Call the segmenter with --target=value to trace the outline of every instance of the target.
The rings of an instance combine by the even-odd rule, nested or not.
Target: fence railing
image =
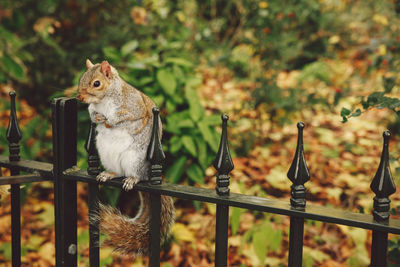
[[[389,218],[390,201],[388,197],[396,191],[390,171],[388,146],[390,134],[387,130],[383,134],[383,147],[380,164],[371,184],[371,188],[375,195],[373,215],[350,212],[316,205],[306,204],[304,183],[311,178],[305,161],[303,147],[303,123],[298,123],[298,141],[294,158],[288,172],[288,178],[292,181],[290,202],[233,193],[229,192],[229,173],[234,168],[228,147],[227,126],[228,117],[223,114],[221,142],[214,165],[217,170],[217,185],[215,190],[161,182],[162,170],[162,163],[165,158],[158,134],[158,122],[154,121],[151,141],[148,152],[148,159],[151,164],[150,180],[136,185],[135,190],[149,192],[151,196],[151,239],[149,265],[153,267],[160,266],[160,228],[161,194],[183,199],[217,204],[215,247],[215,266],[227,266],[228,244],[228,229],[229,207],[235,207],[290,216],[289,253],[289,266],[302,266],[302,258],[304,227],[304,218],[324,222],[350,226],[372,230],[371,266],[386,267],[388,237],[388,233],[400,235],[400,220]],[[7,133],[9,144],[9,157],[0,155],[0,166],[11,169],[11,177],[0,177],[0,185],[11,184],[12,252],[12,266],[21,266],[20,227],[20,184],[49,180],[54,182],[55,232],[56,266],[77,267],[77,182],[89,183],[89,215],[97,212],[99,191],[96,175],[101,171],[95,144],[95,124],[91,123],[85,147],[88,153],[88,167],[86,171],[74,168],[77,161],[77,101],[72,98],[57,98],[52,102],[53,115],[52,119],[53,135],[53,164],[19,158],[19,142],[22,135],[19,128],[15,108],[15,92],[10,93],[11,101],[10,121]],[[90,224],[89,260],[92,267],[99,267],[98,226]],[[103,183],[104,185],[122,188],[122,177]],[[158,119],[158,109],[153,109],[154,118]],[[20,171],[31,173],[27,175],[19,175]]]

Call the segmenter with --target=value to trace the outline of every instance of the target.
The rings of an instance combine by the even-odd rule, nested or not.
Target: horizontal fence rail
[[[400,220],[389,217],[390,201],[389,197],[396,189],[390,172],[388,147],[390,135],[386,130],[383,134],[383,146],[380,164],[371,184],[371,190],[375,193],[373,214],[362,214],[310,204],[306,204],[304,184],[311,178],[304,156],[303,143],[303,123],[297,123],[298,133],[297,148],[287,175],[292,182],[290,201],[271,199],[233,193],[229,189],[229,173],[234,169],[228,146],[227,128],[228,116],[222,115],[222,131],[220,145],[214,165],[217,171],[217,185],[215,190],[191,186],[163,183],[161,181],[163,161],[165,157],[158,134],[158,109],[153,109],[153,130],[148,152],[148,159],[151,164],[150,181],[138,183],[133,189],[150,193],[151,205],[151,223],[150,266],[160,266],[160,196],[165,195],[182,199],[213,203],[217,205],[216,224],[215,266],[222,267],[227,266],[228,246],[228,229],[229,207],[237,207],[252,210],[290,216],[289,253],[289,266],[301,266],[305,219],[344,225],[372,230],[371,266],[386,267],[388,233],[400,235]],[[76,182],[88,183],[89,194],[88,199],[89,214],[98,214],[99,184],[95,177],[100,173],[100,163],[95,144],[95,123],[90,125],[85,149],[88,153],[88,170],[80,170],[76,168],[77,122],[77,108],[76,100],[71,98],[58,98],[53,101],[53,148],[54,160],[53,164],[19,158],[19,141],[21,137],[15,110],[15,93],[10,93],[11,101],[10,123],[7,132],[10,150],[10,156],[0,155],[0,167],[11,169],[11,176],[0,178],[0,185],[8,184],[12,185],[11,193],[12,203],[12,266],[21,266],[20,249],[20,221],[19,184],[32,182],[53,181],[55,196],[56,266],[77,266],[77,207]],[[89,254],[90,266],[99,267],[99,225],[89,224]],[[122,188],[123,176],[100,184],[107,186]],[[22,171],[30,174],[18,175]]]

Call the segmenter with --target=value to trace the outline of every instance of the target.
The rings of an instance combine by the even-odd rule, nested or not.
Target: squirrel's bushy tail
[[[137,215],[133,218],[124,215],[118,210],[110,206],[99,204],[99,216],[93,221],[100,221],[100,230],[102,231],[107,235],[107,239],[103,244],[112,247],[121,254],[138,256],[139,255],[149,255],[150,235],[150,193],[140,192],[139,193],[141,204]],[[162,195],[161,198],[161,230],[160,230],[161,242],[165,240],[174,221],[174,205],[171,197]]]

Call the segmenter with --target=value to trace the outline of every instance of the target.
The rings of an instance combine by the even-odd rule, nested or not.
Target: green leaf
[[[186,156],[182,156],[178,159],[177,159],[171,167],[167,169],[166,173],[166,177],[171,183],[175,184],[178,182],[182,175],[183,174],[185,165],[187,160]]]
[[[171,113],[175,111],[176,109],[176,104],[170,99],[169,98],[166,102],[166,106],[165,107],[168,113]]]
[[[265,231],[265,228],[261,228],[257,231],[253,233],[252,243],[254,251],[259,260],[262,265],[264,264],[267,254],[267,243],[269,240],[268,236],[268,232]]]
[[[87,230],[82,231],[80,234],[79,234],[77,238],[78,242],[79,245],[84,244],[88,245],[89,243],[89,231]]]
[[[236,235],[239,228],[240,222],[240,218],[242,211],[242,209],[235,207],[231,207],[232,211],[230,219],[231,228],[233,236],[234,235]]]
[[[183,136],[182,138],[182,142],[187,151],[193,156],[195,157],[197,156],[197,152],[195,143],[191,136]]]
[[[170,63],[178,65],[185,67],[192,67],[193,65],[193,63],[185,59],[176,57],[169,57],[171,58],[166,58],[164,61],[164,63]]]
[[[176,80],[173,74],[169,71],[165,69],[160,69],[159,71],[158,69],[156,76],[157,80],[166,93],[170,95],[174,94],[175,90],[176,90],[177,84]]]
[[[198,155],[197,157],[198,161],[203,169],[205,169],[209,167],[209,163],[207,157],[207,144],[204,139],[196,137],[195,139],[198,149]]]
[[[139,43],[137,40],[134,40],[130,41],[125,44],[121,47],[121,52],[122,56],[125,56],[129,54],[133,51],[138,47]]]
[[[358,109],[353,113],[351,115],[352,117],[356,117],[361,115],[361,111],[362,110]]]
[[[105,47],[102,49],[105,56],[110,60],[116,62],[120,62],[121,60],[121,56],[119,51],[113,47],[108,47],[110,46],[106,47]]]
[[[271,228],[270,240],[269,244],[269,248],[273,251],[277,252],[281,246],[282,238],[283,235],[282,230],[277,229],[273,229]]]
[[[0,252],[1,250],[2,254],[6,259],[11,260],[12,254],[11,247],[11,243],[3,243],[0,247]]]
[[[216,140],[214,135],[207,124],[202,121],[201,121],[197,123],[198,128],[200,131],[203,137],[210,146],[213,151],[216,152],[218,151],[218,147],[219,145],[218,140]]]
[[[18,80],[26,80],[26,75],[25,77],[24,71],[21,65],[16,62],[10,57],[7,55],[2,55],[4,56],[0,58],[0,61],[4,68],[7,73],[12,77]]]
[[[305,267],[312,267],[314,266],[314,262],[313,258],[310,254],[306,254],[305,252],[303,259],[303,263],[301,264]]]
[[[186,120],[179,121],[176,125],[176,127],[183,128],[194,128],[195,124],[194,123],[191,119],[184,119]]]
[[[187,176],[188,174],[189,179],[195,182],[200,184],[204,184],[204,172],[199,165],[193,163],[188,169],[187,172]]]
[[[189,103],[189,111],[191,118],[195,121],[199,121],[203,116],[205,112],[203,107],[200,103],[198,99],[198,95],[195,89],[191,86],[185,86],[185,94],[186,98]]]
[[[340,116],[345,117],[351,114],[351,110],[350,110],[346,108],[342,108],[341,111]]]
[[[204,118],[204,123],[210,126],[215,126],[220,125],[222,124],[221,115],[211,115]]]
[[[182,140],[179,136],[175,135],[170,139],[169,153],[174,154],[179,151],[179,150],[182,146]]]
[[[144,86],[154,81],[153,77],[149,76],[145,77],[147,76],[143,77],[139,80],[139,86]]]

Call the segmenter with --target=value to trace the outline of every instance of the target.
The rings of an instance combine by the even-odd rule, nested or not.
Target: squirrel
[[[101,162],[106,171],[102,172],[96,177],[97,181],[103,182],[118,177],[124,176],[123,189],[130,190],[140,181],[145,181],[149,179],[150,163],[146,160],[147,150],[151,137],[153,116],[152,109],[156,105],[149,97],[126,82],[120,77],[116,69],[105,60],[100,64],[94,64],[87,58],[86,63],[87,70],[81,77],[79,81],[77,98],[83,102],[89,104],[88,109],[92,121],[96,123],[96,145]],[[115,208],[99,203],[99,215],[89,219],[93,221],[100,221],[100,230],[106,233],[108,237],[104,244],[112,246],[116,252],[123,254],[136,256],[149,254],[150,225],[150,197],[149,193],[139,191],[140,203],[137,215],[133,218],[123,215]],[[161,228],[160,232],[161,242],[165,240],[174,221],[174,205],[171,197],[161,195]],[[159,135],[160,139],[162,133],[161,120],[160,120]]]

